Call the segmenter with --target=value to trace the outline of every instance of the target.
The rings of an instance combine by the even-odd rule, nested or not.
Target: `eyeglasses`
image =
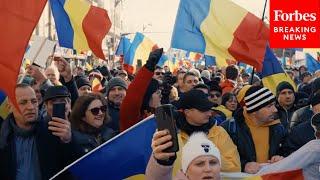
[[[89,110],[92,114],[96,116],[97,115],[98,115],[101,110],[102,113],[106,113],[107,109],[106,106],[102,106],[100,107],[96,107]]]
[[[220,93],[214,93],[210,94],[210,96],[211,98],[216,97],[218,98],[222,96],[221,95]]]
[[[164,73],[162,72],[155,72],[156,75],[164,75]]]

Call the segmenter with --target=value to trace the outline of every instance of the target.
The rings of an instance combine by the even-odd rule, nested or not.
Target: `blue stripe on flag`
[[[63,171],[68,170],[78,179],[84,180],[101,179],[107,179],[118,180],[133,176],[139,174],[144,174],[149,159],[152,152],[151,145],[151,141],[154,133],[156,129],[156,122],[154,116],[150,116],[117,136],[113,138],[85,156],[81,158],[77,161],[68,167]]]
[[[65,0],[50,0],[50,3],[53,15],[55,22],[55,24],[57,31],[59,43],[60,46],[73,49],[73,46],[74,32],[70,22],[69,16],[67,14],[64,8]]]

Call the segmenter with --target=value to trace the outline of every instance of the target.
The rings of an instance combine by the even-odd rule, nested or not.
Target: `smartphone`
[[[173,144],[172,146],[164,150],[164,152],[175,152],[179,151],[179,146],[178,142],[177,133],[176,122],[173,116],[173,105],[169,104],[164,104],[157,108],[156,107],[155,114],[158,130],[160,131],[161,130],[165,130],[165,129],[169,130],[171,137],[172,135],[172,139]]]
[[[55,103],[54,102],[53,107],[52,117],[57,117],[63,119],[67,118],[65,116],[65,103]]]

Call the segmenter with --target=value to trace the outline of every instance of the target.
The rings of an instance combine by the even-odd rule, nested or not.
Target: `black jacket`
[[[65,144],[61,142],[59,138],[53,135],[48,129],[48,121],[42,119],[37,122],[34,133],[37,149],[40,168],[41,175],[42,179],[48,179],[50,178],[61,170],[66,166],[71,163],[75,160],[81,156],[76,154],[76,145],[72,142]],[[0,133],[0,179],[10,180],[11,179],[15,179],[16,173],[15,146],[15,144],[13,132],[13,128],[10,121],[15,121],[12,113],[3,123]],[[63,177],[69,179],[71,178],[68,174],[64,174],[68,177]]]
[[[235,145],[237,146],[240,157],[242,171],[244,172],[245,164],[249,162],[256,162],[256,154],[254,142],[252,138],[250,130],[245,121],[243,114],[243,110],[240,109],[234,113],[234,120],[229,120],[222,123],[221,125],[228,133],[232,139]],[[280,147],[285,139],[286,131],[284,127],[280,123],[270,126],[269,129],[269,159],[275,155],[282,155],[283,153]]]
[[[296,110],[295,105],[294,105],[289,109],[287,110],[285,109],[277,103],[276,106],[276,107],[278,111],[278,115],[282,125],[288,130],[290,127],[291,119],[293,114]]]
[[[310,122],[311,119],[314,113],[313,112],[310,106],[306,106],[306,107],[301,108],[295,111],[292,116],[290,126],[290,128],[292,128],[302,123],[306,122]]]
[[[111,120],[107,125],[108,127],[112,129],[118,134],[120,131],[120,126],[119,122],[120,120],[119,115],[120,111],[120,107],[119,107],[115,105],[111,102],[108,102],[108,111],[110,118],[111,116]]]
[[[83,155],[89,152],[103,143],[110,139],[114,136],[116,135],[115,131],[107,127],[104,127],[99,135],[101,139],[99,140],[96,139],[96,136],[88,134],[75,130],[72,131],[73,135],[73,138],[72,136],[74,143],[75,143],[79,146],[78,151],[77,153]]]
[[[309,121],[306,121],[292,128],[286,139],[286,140],[283,146],[283,149],[285,153],[284,155],[287,156],[294,152],[307,143],[312,140],[315,139],[314,132],[314,130],[311,125],[310,118]]]

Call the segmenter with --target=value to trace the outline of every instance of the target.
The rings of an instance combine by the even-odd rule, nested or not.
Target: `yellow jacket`
[[[241,171],[241,167],[239,154],[236,147],[226,131],[225,131],[222,127],[214,125],[210,130],[208,134],[208,139],[212,141],[217,147],[220,151],[222,164],[221,171],[224,172],[239,172]],[[177,152],[177,158],[174,163],[173,176],[174,178],[176,174],[181,168],[181,150],[184,145],[187,141],[189,137],[185,132],[181,131],[178,134],[179,148],[179,152]]]

